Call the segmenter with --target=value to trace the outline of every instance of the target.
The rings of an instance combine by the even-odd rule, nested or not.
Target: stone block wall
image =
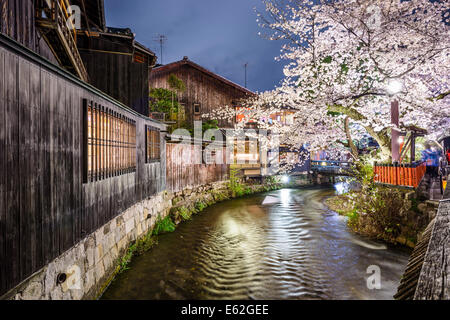
[[[95,298],[102,288],[115,273],[119,261],[131,243],[152,229],[159,214],[162,218],[168,215],[172,204],[173,195],[163,192],[131,207],[84,239],[23,282],[3,297],[4,299],[29,300],[49,299],[56,300],[73,300]]]
[[[193,188],[187,188],[176,193],[162,192],[131,207],[85,238],[63,254],[48,264],[5,295],[1,299],[26,300],[68,300],[95,299],[100,295],[114,277],[119,268],[119,261],[125,254],[129,246],[153,229],[157,221],[158,217],[163,218],[170,214],[173,221],[178,224],[181,220],[176,218],[178,210],[182,207],[194,211],[199,203],[206,207],[217,202],[229,199],[234,197],[227,187],[228,180],[208,184]],[[251,185],[250,187],[252,193],[266,191],[267,185]]]

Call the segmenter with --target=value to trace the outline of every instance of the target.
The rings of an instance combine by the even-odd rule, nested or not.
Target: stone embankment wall
[[[225,200],[232,197],[225,182],[216,182],[192,189],[188,189],[175,193],[162,192],[133,206],[88,236],[44,267],[5,295],[3,299],[28,300],[48,299],[65,300],[91,299],[97,297],[102,292],[118,270],[119,261],[132,243],[152,230],[158,218],[164,218],[171,213],[173,219],[177,224],[178,210],[182,207],[192,211],[197,206],[205,207],[219,201]],[[264,191],[264,187],[260,186],[251,187],[253,192]]]

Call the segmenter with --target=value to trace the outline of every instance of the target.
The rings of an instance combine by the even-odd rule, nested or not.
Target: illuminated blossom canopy
[[[339,1],[274,0],[264,1],[266,10],[264,14],[258,13],[258,22],[268,33],[264,35],[271,40],[285,40],[279,59],[287,61],[284,70],[284,78],[279,87],[269,92],[264,92],[248,102],[250,109],[246,113],[247,118],[259,121],[262,126],[269,125],[262,119],[269,114],[289,107],[295,114],[295,123],[289,127],[270,124],[271,129],[277,128],[283,137],[282,141],[296,145],[308,143],[311,150],[335,147],[355,147],[348,143],[365,135],[371,135],[380,145],[381,154],[386,160],[390,155],[390,101],[397,99],[400,105],[400,127],[413,125],[428,130],[432,139],[442,131],[440,123],[450,116],[449,93],[449,19],[450,5],[448,1],[404,0],[351,0]],[[401,91],[394,96],[389,93],[389,84],[394,80],[401,83]]]

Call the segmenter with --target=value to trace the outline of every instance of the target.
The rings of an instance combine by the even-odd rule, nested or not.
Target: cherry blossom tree
[[[368,133],[380,144],[381,155],[386,159],[390,157],[390,131],[393,126],[390,122],[390,101],[397,99],[400,105],[400,128],[412,125],[428,130],[432,137],[439,135],[441,120],[450,117],[449,91],[450,45],[449,22],[450,3],[445,1],[409,0],[283,0],[264,1],[266,13],[257,12],[259,22],[266,32],[264,36],[271,40],[283,40],[281,55],[276,59],[285,60],[284,77],[279,87],[272,91],[259,94],[257,98],[249,101],[248,118],[256,119],[264,126],[264,115],[285,108],[295,109],[295,124],[289,127],[281,126],[276,127],[284,136],[283,140],[293,143],[309,143],[311,150],[329,146],[349,148],[357,158],[357,151],[352,141]],[[394,96],[389,93],[389,84],[394,80],[402,84],[401,90]]]

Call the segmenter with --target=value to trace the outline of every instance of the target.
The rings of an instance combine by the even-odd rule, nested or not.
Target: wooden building
[[[148,116],[148,106],[149,86],[148,75],[156,61],[156,55],[150,50],[135,40],[135,36],[129,28],[114,28],[106,26],[103,0],[93,0],[89,1],[79,0],[71,0],[71,4],[78,5],[82,10],[81,27],[76,34],[77,47],[86,69],[89,81],[92,85],[118,100],[143,115]]]
[[[0,33],[0,151],[0,245],[0,296],[73,246],[88,235],[134,204],[160,192],[165,189],[165,154],[164,125],[134,111],[92,86],[8,38]]]
[[[140,99],[148,103],[148,73],[155,56],[127,34],[122,37],[116,34],[110,36],[102,34],[116,33],[105,27],[103,0],[78,1],[66,0],[0,0],[0,128],[0,296],[23,281],[129,207],[164,190],[166,183],[164,124],[153,120],[130,108],[132,101]],[[93,69],[88,51],[84,61],[82,57],[85,53],[77,45],[78,41],[93,49],[99,42],[112,43],[128,48],[124,61],[98,53],[108,63],[104,69]],[[133,93],[129,90],[122,96],[113,95],[115,88],[136,85],[124,82],[124,76],[140,78],[139,92]],[[68,24],[70,5],[77,5],[82,9],[81,30],[77,30]],[[110,79],[109,87],[98,88],[92,85],[100,82],[97,77]],[[134,104],[135,110],[149,109],[139,104]],[[95,30],[100,36],[91,35]]]
[[[128,29],[109,28],[106,26],[103,0],[0,0],[0,29],[1,33],[10,37],[45,58],[70,72],[82,80],[89,83],[138,112],[148,117],[148,102],[149,88],[148,75],[156,60],[156,55],[135,40],[134,34]],[[71,10],[71,6],[77,6],[80,10],[80,24],[77,29],[70,16],[76,12]]]
[[[91,84],[142,114],[148,116],[149,98],[149,73],[156,61],[156,55],[151,51],[135,40],[134,35],[129,29],[106,28],[105,31],[91,31],[85,30],[77,32],[77,45],[87,70]]]
[[[0,33],[13,39],[22,45],[50,61],[54,63],[58,63],[57,59],[54,55],[50,47],[43,37],[43,36],[37,24],[35,0],[0,0]]]
[[[189,125],[193,125],[194,120],[202,120],[202,114],[210,114],[213,110],[227,106],[236,107],[240,107],[240,100],[256,95],[251,91],[221,76],[214,73],[184,57],[181,61],[174,62],[169,64],[153,68],[150,74],[150,88],[161,88],[170,89],[168,85],[167,80],[170,74],[174,74],[184,82],[186,87],[185,92],[179,94],[179,100],[182,110],[177,114],[182,116],[184,121]],[[226,128],[234,127],[235,119],[228,120],[219,120],[219,127]]]

